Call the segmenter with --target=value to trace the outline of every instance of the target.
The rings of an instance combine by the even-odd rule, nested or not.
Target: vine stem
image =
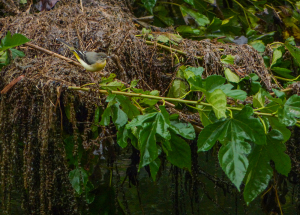
[[[274,76],[275,78],[286,81],[295,81],[300,78],[300,75],[295,78],[293,79],[288,79],[276,76]]]
[[[130,97],[139,97],[152,99],[165,101],[174,102],[187,103],[185,104],[201,105],[213,107],[212,106],[211,104],[199,101],[187,100],[182,99],[178,98],[163,97],[150,95],[143,94],[139,93],[135,93],[118,91],[112,91],[108,92],[107,90],[97,90],[89,88],[85,88],[79,87],[69,86],[68,89],[71,90],[91,91],[94,91],[103,94],[110,94],[124,95]],[[254,110],[254,114],[258,115],[267,116],[276,116],[272,113],[263,113],[255,111]],[[243,108],[231,107],[225,107],[228,109],[232,110],[236,110],[241,111],[242,109]]]

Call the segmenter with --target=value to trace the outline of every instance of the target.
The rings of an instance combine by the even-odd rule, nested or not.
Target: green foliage
[[[76,168],[69,173],[69,179],[72,186],[78,195],[80,195],[84,192],[85,192],[86,202],[89,204],[93,202],[96,194],[90,193],[94,188],[93,184],[88,180],[88,175],[87,171],[82,168]]]
[[[235,1],[231,2],[232,6],[226,1],[198,0],[180,0],[167,2],[163,0],[136,0],[137,3],[141,2],[148,12],[154,15],[154,18],[160,22],[153,22],[160,27],[173,25],[177,25],[177,31],[184,36],[195,39],[212,38],[226,36],[226,40],[233,41],[235,36],[244,34],[248,39],[249,44],[253,46],[258,52],[263,52],[267,44],[272,42],[276,31],[281,31],[283,40],[289,37],[300,38],[300,27],[299,29],[300,17],[299,12],[295,9],[294,2],[270,1]],[[272,32],[268,32],[266,26],[272,26],[276,30]],[[274,16],[281,22],[280,29],[275,21]],[[253,29],[259,29],[259,32],[255,30]]]
[[[196,105],[191,107],[197,109],[204,128],[200,133],[198,139],[198,152],[210,150],[219,140],[221,144],[218,156],[222,169],[238,190],[243,182],[245,183],[244,196],[245,200],[248,204],[265,189],[272,175],[273,171],[269,161],[274,160],[276,171],[284,175],[288,174],[292,168],[289,156],[284,153],[285,149],[284,142],[290,138],[290,131],[285,127],[300,123],[296,120],[300,117],[300,97],[296,95],[287,98],[284,92],[273,89],[277,98],[272,96],[261,87],[258,76],[253,74],[240,80],[231,70],[226,70],[227,84],[225,78],[217,75],[208,76],[206,79],[202,78],[203,68],[185,67],[181,65],[176,76],[184,79],[189,86],[189,92],[184,81],[174,84],[170,89],[169,95],[176,97],[185,97],[190,93],[189,98],[195,98],[192,92],[199,92],[203,94],[203,98],[196,103],[192,101],[180,99],[172,99],[173,102],[190,103]],[[138,93],[145,98],[132,97],[131,101],[124,96],[111,94],[107,98],[108,105],[102,115],[101,125],[110,125],[110,117],[118,129],[117,142],[123,148],[127,146],[129,138],[133,146],[140,151],[140,158],[139,169],[149,164],[152,178],[155,182],[161,163],[161,155],[165,154],[166,159],[172,164],[181,168],[191,169],[191,150],[185,139],[191,140],[195,139],[195,132],[191,124],[183,123],[178,120],[176,115],[169,115],[164,105],[157,109],[153,108],[159,99],[158,92],[153,93],[131,88],[134,93]],[[250,105],[237,108],[231,107],[227,102],[227,96],[237,100],[244,100],[248,95],[253,95],[253,109]],[[140,108],[147,107],[139,112],[137,108],[132,114],[132,110],[136,108],[132,103],[137,101],[141,104]],[[247,92],[242,90],[249,80],[251,88]],[[266,97],[272,101],[266,105]],[[277,57],[274,64],[282,59]],[[151,98],[154,102],[144,102]],[[254,108],[258,108],[262,112],[256,112]],[[127,110],[125,106],[131,107],[131,111]],[[261,114],[267,117],[255,117]],[[270,128],[271,132],[267,133]]]
[[[277,130],[273,130],[267,134],[267,145],[255,145],[253,150],[249,157],[249,162],[250,164],[248,168],[247,174],[245,178],[246,179],[244,193],[244,198],[247,204],[248,204],[265,189],[267,188],[268,183],[272,176],[272,169],[270,165],[270,160],[274,160],[276,170],[280,173],[287,176],[291,169],[291,162],[289,156],[283,152],[286,150],[285,145],[281,142],[284,140],[281,132]]]
[[[83,187],[86,187],[88,179],[88,175],[86,171],[82,168],[78,168],[74,170],[72,170],[69,174],[69,178],[72,185],[72,186],[78,194],[81,194],[83,191]]]
[[[159,164],[156,160],[163,150],[167,155],[167,159],[175,165],[183,168],[184,167],[190,170],[191,166],[191,157],[190,153],[183,153],[186,152],[190,152],[189,146],[184,140],[176,135],[180,135],[188,139],[194,138],[195,136],[193,127],[189,124],[182,123],[174,121],[175,120],[170,121],[169,115],[166,110],[164,106],[160,106],[160,111],[137,116],[137,117],[127,124],[125,128],[128,132],[123,132],[123,134],[128,136],[124,138],[128,138],[132,139],[132,136],[128,135],[130,133],[134,134],[133,138],[137,138],[138,143],[135,147],[140,150],[141,155],[139,168],[152,163],[155,162],[155,164],[149,166],[154,166],[153,168]],[[183,155],[179,157],[178,156],[181,152]],[[122,139],[125,137],[123,135]],[[181,131],[185,131],[184,133]]]
[[[286,48],[289,50],[289,51],[296,61],[299,66],[300,64],[300,49],[291,45],[288,41],[285,43]]]
[[[156,0],[142,0],[142,2],[147,10],[152,14],[153,14],[153,7],[155,6],[156,2]]]
[[[227,64],[232,64],[233,66],[234,62],[234,58],[235,60],[234,56],[230,55],[226,55],[228,56],[223,56],[221,60],[222,63]]]
[[[197,140],[198,152],[210,150],[217,142],[221,144],[218,154],[220,166],[231,181],[240,191],[241,183],[245,183],[244,198],[248,204],[266,189],[273,172],[270,163],[271,159],[275,164],[275,170],[279,173],[287,176],[291,169],[291,162],[289,156],[284,153],[286,149],[284,143],[290,138],[291,132],[285,127],[299,124],[300,112],[300,98],[297,94],[287,98],[284,92],[274,89],[274,97],[264,90],[260,84],[258,76],[254,73],[240,80],[231,70],[226,69],[226,78],[218,75],[211,75],[204,79],[202,75],[204,70],[201,66],[197,68],[181,66],[177,72],[177,76],[183,82],[173,83],[169,93],[174,98],[160,97],[158,91],[149,92],[134,88],[125,89],[121,88],[121,91],[111,91],[106,100],[108,104],[104,112],[100,107],[96,107],[95,111],[93,132],[97,132],[99,126],[108,126],[113,122],[117,129],[117,142],[121,148],[127,147],[129,142],[140,152],[139,169],[149,164],[152,181],[157,180],[157,175],[161,168],[162,159],[166,158],[170,163],[180,168],[191,171],[191,149],[186,140],[194,140],[196,136],[193,126],[189,123],[184,123],[179,120],[177,114],[170,115],[164,105],[157,106],[158,100],[169,101],[176,103],[187,103],[189,107],[197,110],[204,128],[200,133]],[[77,156],[73,157],[72,139],[65,138],[68,162],[76,167],[70,176],[71,184],[79,195],[83,190],[87,191],[86,196],[90,196],[92,202],[94,197],[90,194],[93,189],[92,184],[88,186],[89,182],[85,182],[85,172],[78,165],[77,160],[83,157],[82,150],[78,150]],[[245,99],[253,94],[253,104],[245,106],[241,105],[233,107],[226,101],[229,96],[236,101]],[[100,87],[114,81],[114,74],[110,78],[104,80]],[[199,101],[194,92],[201,93],[202,97]],[[244,89],[247,83],[250,88],[247,93]],[[184,97],[195,100],[180,99]],[[277,58],[276,63],[282,59]],[[136,86],[136,81],[131,85]]]
[[[100,88],[108,91],[107,106],[103,111],[100,107],[96,107],[92,132],[97,135],[99,126],[111,126],[112,122],[117,130],[117,142],[120,147],[125,148],[130,144],[140,151],[140,158],[139,169],[149,164],[152,179],[155,181],[164,159],[178,167],[191,171],[191,151],[188,140],[194,140],[196,136],[193,126],[189,123],[182,123],[176,114],[170,115],[165,106],[165,101],[172,102],[179,109],[185,107],[193,111],[198,111],[201,123],[204,127],[197,139],[198,152],[210,150],[219,143],[218,159],[221,167],[231,182],[240,190],[240,186],[244,184],[243,196],[247,204],[251,202],[266,189],[274,171],[287,176],[291,169],[291,162],[289,157],[285,152],[286,148],[284,144],[290,137],[291,133],[287,126],[299,126],[300,110],[300,98],[297,94],[290,96],[279,90],[273,88],[274,96],[267,92],[261,84],[258,75],[253,73],[241,78],[231,69],[235,64],[235,55],[224,55],[220,60],[224,70],[225,78],[219,75],[213,75],[203,78],[204,68],[198,67],[180,66],[166,97],[160,97],[160,92],[156,90],[150,92],[135,88],[137,81],[132,82],[130,88],[124,89],[123,84],[113,80],[116,77],[112,74],[107,78],[103,78],[99,84]],[[140,14],[152,14],[154,18],[154,24],[160,27],[175,26],[178,34],[164,33],[158,34],[146,29],[141,30],[143,35],[147,40],[153,40],[168,46],[178,45],[184,37],[196,40],[207,38],[218,38],[225,35],[223,42],[234,42],[236,36],[245,36],[249,45],[253,47],[263,57],[267,70],[272,72],[278,79],[292,83],[298,79],[300,62],[300,50],[295,46],[300,37],[299,23],[300,17],[298,11],[290,9],[295,6],[286,1],[286,8],[281,7],[280,2],[258,1],[233,1],[233,8],[225,2],[220,8],[221,1],[182,0],[174,1],[152,0],[137,0],[137,4],[145,6]],[[79,149],[76,159],[69,157],[70,161],[76,168],[70,178],[72,185],[78,194],[83,190],[89,190],[85,184],[83,171],[75,162],[82,157]],[[286,39],[285,43],[272,42],[279,29],[282,33],[282,40]],[[274,23],[274,16],[280,19],[280,29]],[[265,56],[266,47],[270,47],[271,56]],[[272,25],[273,32],[268,32],[268,25]],[[253,97],[252,104],[247,97]],[[240,102],[247,100],[247,105]],[[271,159],[275,165],[270,165]],[[177,64],[182,60],[176,59]],[[163,103],[158,106],[159,100]],[[228,102],[230,97],[232,102]]]
[[[187,16],[188,15],[194,18],[196,22],[199,26],[205,26],[209,24],[210,22],[208,18],[204,15],[200,13],[195,12],[194,10],[190,9],[189,8],[182,5],[180,7],[183,17]]]
[[[10,31],[8,31],[5,37],[1,40],[0,49],[0,69],[4,66],[8,65],[10,62],[12,57],[12,59],[14,59],[18,56],[20,57],[24,57],[25,55],[23,52],[12,48],[23,44],[30,41],[29,39],[24,36],[20,34],[14,34],[12,37]],[[10,58],[10,54],[11,52],[11,56]]]

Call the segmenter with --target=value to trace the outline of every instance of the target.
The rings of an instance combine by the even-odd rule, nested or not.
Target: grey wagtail
[[[106,59],[109,58],[111,58],[104,53],[102,52],[97,53],[95,52],[82,52],[75,49],[74,47],[63,40],[58,38],[55,39],[58,41],[59,41],[68,47],[70,50],[75,56],[82,66],[88,71],[94,72],[103,70],[105,68],[106,64]]]

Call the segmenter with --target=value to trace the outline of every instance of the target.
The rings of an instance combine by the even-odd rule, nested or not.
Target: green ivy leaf
[[[272,97],[269,92],[268,92],[263,89],[261,89],[263,95],[265,95],[268,99],[272,101],[273,102],[270,102],[267,106],[266,105],[267,109],[272,109],[274,113],[276,110],[277,112],[277,110],[280,106],[284,104],[285,100],[284,102],[283,99],[277,98]],[[276,95],[276,91],[275,89],[275,93]],[[278,95],[280,95],[279,93]],[[272,113],[271,111],[270,113]]]
[[[257,93],[261,87],[260,83],[255,80],[259,79],[259,77],[255,74],[251,73],[253,74],[249,74],[249,76],[247,76],[241,79],[239,83],[240,89],[241,89],[248,92],[249,95],[253,95]],[[250,85],[250,90],[249,88]]]
[[[286,47],[294,58],[298,64],[299,66],[300,64],[300,49],[294,46],[293,46],[287,42],[285,44]]]
[[[201,132],[198,137],[197,145],[198,147],[198,152],[203,151],[207,151],[212,148],[224,130],[226,130],[228,120],[224,120],[220,119],[222,120],[216,122],[212,124],[207,125]]]
[[[170,121],[169,113],[166,111],[165,106],[160,106],[160,112],[155,112],[137,116],[130,122],[126,125],[124,130],[121,131],[118,137],[118,142],[121,146],[126,144],[128,136],[132,141],[131,131],[135,137],[138,137],[138,144],[135,144],[135,147],[140,150],[141,157],[140,162],[139,169],[146,165],[150,164],[157,159],[161,148],[157,146],[157,141],[162,143],[162,148],[173,164],[178,166],[183,165],[185,167],[190,169],[190,165],[188,163],[185,159],[190,159],[190,154],[186,155],[187,150],[190,150],[189,146],[182,139],[177,136],[177,134],[181,135],[186,138],[191,139],[195,139],[195,134],[194,129],[191,124],[187,123],[183,123],[179,122],[177,118],[172,117],[172,121]],[[176,159],[180,157],[175,158],[179,153],[186,153],[183,157],[179,158],[185,161],[180,165]],[[176,141],[181,141],[179,147]],[[178,150],[183,150],[180,152],[176,151]],[[188,147],[188,149],[186,148],[186,144]],[[128,130],[126,134],[126,130]]]
[[[169,116],[166,111],[164,106],[160,106],[161,112],[157,112],[143,115],[139,115],[126,125],[125,129],[132,129],[135,127],[140,127],[139,138],[139,149],[141,153],[140,168],[151,163],[153,161],[158,157],[158,149],[156,143],[156,134],[165,139],[166,140],[170,140],[171,136],[168,130],[170,125]]]
[[[287,154],[283,153],[286,151],[286,147],[282,140],[284,140],[283,136],[280,131],[276,130],[273,129],[267,136],[267,142],[266,149],[270,159],[274,161],[275,165],[275,169],[281,174],[287,176],[291,169],[291,162],[290,158]]]
[[[136,116],[140,114],[140,112],[135,105],[132,104],[128,97],[127,97],[123,95],[116,95],[114,99],[122,108],[122,109],[127,115],[129,119],[133,119]]]
[[[169,38],[167,36],[163,35],[159,35],[156,39],[158,41],[164,43],[168,43],[169,42]]]
[[[202,151],[206,151],[210,149],[214,145],[217,140],[221,141],[222,144],[226,143],[230,141],[233,142],[235,138],[239,137],[243,137],[243,138],[251,141],[259,145],[263,145],[266,144],[266,136],[264,132],[264,129],[259,119],[251,117],[253,113],[253,109],[251,107],[245,106],[239,113],[235,114],[233,118],[222,120],[222,119],[216,122],[205,127],[201,132],[198,137],[198,152]]]
[[[112,119],[115,125],[119,128],[126,124],[128,120],[128,118],[131,119],[140,114],[140,113],[136,106],[132,104],[130,100],[125,96],[121,95],[111,94],[107,97],[106,101],[109,102],[107,108],[104,110],[100,124],[105,126],[109,125],[110,121],[110,117],[112,117]],[[121,105],[122,109],[119,109]]]
[[[180,35],[176,34],[169,33],[165,34],[168,36],[170,40],[175,42],[180,43],[183,39]]]
[[[24,57],[25,56],[24,52],[20,51],[16,49],[12,49],[12,47],[10,50],[12,54],[12,58],[14,59],[18,56],[19,57]]]
[[[213,123],[213,121],[209,116],[212,111],[212,108],[208,106],[205,106],[203,107],[199,105],[198,104],[197,108],[201,108],[201,110],[198,109],[199,116],[202,124],[205,126],[206,126]]]
[[[168,26],[174,25],[174,21],[169,15],[169,11],[162,5],[157,5],[159,6],[155,6],[154,10],[155,16],[156,17],[160,20],[165,24]]]
[[[102,89],[107,90],[115,91],[119,90],[123,88],[124,84],[118,81],[115,81],[111,82],[103,84],[99,84],[99,85]]]
[[[271,101],[273,102],[271,102],[265,106],[265,108],[261,110],[261,112],[272,113],[276,112],[280,106],[278,103]]]
[[[156,177],[157,173],[159,170],[161,163],[160,159],[158,158],[157,158],[149,164],[151,176],[154,182],[155,180],[156,182]]]
[[[247,93],[245,91],[241,90],[231,90],[234,86],[230,84],[224,84],[226,85],[222,85],[218,88],[221,89],[225,94],[225,95],[234,99],[237,99],[243,101],[247,98]]]
[[[241,90],[231,90],[227,92],[223,92],[227,95],[226,96],[230,97],[234,99],[237,99],[243,101],[247,98],[247,93],[245,91]]]
[[[292,113],[295,117],[300,118],[300,96],[299,96],[295,94],[293,95],[286,101],[285,106],[287,110],[288,111]]]
[[[245,179],[245,186],[243,194],[245,201],[247,205],[256,198],[259,194],[265,190],[268,185],[269,181],[273,175],[273,171],[269,164],[269,160],[267,156],[266,157],[267,153],[266,146],[264,145],[255,145],[253,150],[249,156],[248,155],[249,163],[249,164],[247,172]]]
[[[262,96],[261,88],[258,93],[253,96],[253,107],[258,108],[264,107],[265,100],[265,96],[263,94]]]
[[[281,47],[280,47],[276,49],[275,49],[273,53],[272,64],[271,62],[271,67],[277,63],[277,61],[279,61],[282,57],[283,53]]]
[[[235,56],[229,55],[225,55],[224,58],[222,56],[221,62],[225,64],[229,64],[234,65]]]
[[[278,98],[282,100],[283,101],[285,97],[286,96],[284,92],[274,89],[272,89],[272,90]]]
[[[291,131],[287,128],[286,127],[286,126],[279,122],[278,118],[272,117],[268,117],[268,119],[272,128],[278,130],[282,133],[283,137],[283,142],[285,142],[289,139],[291,135]]]
[[[187,123],[179,122],[179,120],[174,120],[170,121],[170,128],[174,133],[178,134],[187,139],[194,140],[196,136],[194,128],[192,125],[193,124]]]
[[[227,103],[226,96],[222,90],[221,89],[217,89],[211,93],[208,93],[206,94],[208,102],[211,104],[217,118],[219,119],[223,117],[226,117],[226,107]]]
[[[280,122],[281,123],[287,126],[291,126],[295,125],[297,121],[294,117],[295,116],[284,107],[283,108],[279,108],[278,111],[278,118]]]
[[[151,29],[149,29],[143,28],[142,30],[142,34],[145,35],[146,34],[150,34],[151,33]]]
[[[142,0],[142,2],[147,10],[152,14],[153,14],[153,9],[156,4],[156,1],[158,0]]]
[[[129,137],[128,131],[129,132],[126,128],[125,130],[125,126],[122,126],[122,127],[118,129],[117,136],[117,143],[123,148],[125,148],[127,145],[128,143],[127,141]]]
[[[110,73],[109,77],[102,77],[100,83],[99,81],[100,86],[101,84],[105,84],[113,81],[113,79],[117,76],[113,73]]]
[[[16,33],[12,37],[10,31],[8,31],[6,35],[1,41],[0,51],[4,51],[10,48],[12,48],[23,44],[30,41],[28,38],[21,34]]]
[[[240,79],[239,76],[234,73],[228,68],[226,68],[224,72],[225,74],[226,79],[230,82],[237,83],[241,80]]]
[[[110,115],[112,118],[112,120],[117,127],[118,128],[122,127],[123,126],[127,123],[128,119],[127,115],[126,114],[123,110],[120,109],[119,104],[116,103],[112,105],[107,107],[104,111],[102,115],[102,119],[101,120],[100,125],[106,126],[109,125],[110,121]]]
[[[193,6],[194,6],[194,0],[184,0],[185,2]]]
[[[232,133],[232,137],[231,141],[226,144],[221,146],[218,156],[221,167],[228,177],[237,188],[240,192],[240,186],[246,173],[248,166],[248,160],[246,156],[251,150],[251,146],[247,143],[243,141],[243,137],[239,137],[238,135]]]
[[[184,72],[184,76],[190,85],[190,90],[198,91],[202,91],[204,90],[202,86],[202,77],[201,77],[204,70],[204,68],[202,67],[195,68],[193,67],[188,67],[182,72]]]
[[[189,88],[188,84],[184,81],[180,79],[175,79],[172,84],[168,93],[168,97],[178,98],[181,97],[187,93]]]
[[[208,92],[211,93],[216,89],[219,89],[221,85],[223,85],[225,83],[226,79],[224,77],[217,75],[212,75],[208,77],[205,80],[205,87]]]
[[[157,121],[146,123],[143,126],[143,127],[140,132],[139,137],[140,160],[139,169],[146,165],[147,165],[154,161],[158,156],[158,149],[156,144],[156,140],[155,136],[158,122]]]
[[[265,50],[265,46],[263,41],[261,40],[256,40],[249,43],[249,45],[250,45],[259,52],[263,53]]]
[[[0,69],[4,66],[8,65],[10,62],[10,58],[7,50],[5,51],[0,51]]]
[[[176,77],[179,79],[175,79],[172,84],[168,93],[168,97],[172,97],[177,98],[181,97],[187,93],[189,89],[189,85],[188,84],[184,79],[184,72],[186,68],[185,66],[180,66],[176,74]]]
[[[282,108],[281,106],[278,110],[278,118],[280,122],[281,123],[287,126],[291,126],[296,124],[297,121],[295,117],[300,118],[300,98],[299,96],[295,94],[296,95],[291,96],[286,102]]]
[[[112,119],[114,123],[118,128],[121,127],[127,123],[128,119],[127,115],[126,114],[123,110],[122,111],[116,103],[115,105],[111,106],[111,113]]]
[[[130,122],[126,125],[126,129],[130,129],[134,127],[142,127],[146,122],[153,121],[154,117],[155,118],[157,114],[157,112],[152,112],[154,113],[151,113],[143,115],[139,115],[136,117]]]
[[[86,171],[82,168],[76,168],[76,169],[71,171],[69,174],[69,179],[72,185],[72,186],[79,195],[82,194],[83,190],[83,187],[85,187],[87,183],[88,179],[88,175]]]
[[[187,14],[194,18],[198,25],[200,26],[204,26],[209,24],[210,22],[208,18],[204,15],[197,12],[182,5],[180,5],[180,8],[182,12],[182,13],[184,17],[186,13]]]
[[[165,106],[159,106],[161,112],[156,116],[158,116],[157,121],[158,119],[156,133],[160,135],[162,137],[167,140],[171,139],[169,138],[171,137],[169,132],[168,129],[170,126],[169,113],[166,111]]]
[[[138,83],[139,80],[138,80],[135,79],[131,81],[130,86],[132,88],[136,87]]]
[[[222,20],[218,19],[220,18],[214,17],[212,21],[209,26],[208,26],[206,30],[207,32],[211,32],[211,33],[215,31],[218,31],[219,30],[221,25],[222,25]]]
[[[106,126],[110,124],[111,108],[109,107],[107,107],[104,111],[101,117],[100,125]]]
[[[150,106],[150,107],[155,105],[159,100],[146,98],[143,98],[142,100],[141,98],[139,104],[142,105]],[[154,90],[150,92],[149,91],[147,92],[141,93],[143,94],[150,95],[159,96],[159,92],[158,90]]]
[[[191,26],[182,25],[178,27],[177,26],[176,31],[179,33],[184,34],[199,35],[201,34],[201,31],[199,29],[191,27]]]
[[[289,74],[293,72],[292,71],[288,69],[284,68],[276,67],[272,67],[272,71],[273,71],[283,77],[291,79],[292,79],[296,78]]]
[[[176,166],[180,168],[187,168],[190,172],[191,170],[191,150],[189,145],[181,138],[175,134],[176,133],[171,132],[171,139],[170,141],[172,150],[168,152],[168,154],[167,158],[169,162]]]

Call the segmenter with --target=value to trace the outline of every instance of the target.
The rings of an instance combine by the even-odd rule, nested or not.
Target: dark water
[[[179,215],[189,215],[193,214],[208,215],[238,214],[261,215],[265,214],[261,207],[261,196],[257,197],[249,206],[246,206],[243,200],[242,194],[237,192],[234,187],[229,187],[227,192],[217,186],[203,174],[198,175],[203,186],[198,186],[198,195],[199,201],[195,203],[195,200],[190,198],[189,192],[191,187],[186,179],[185,171],[179,169],[178,198],[178,202],[175,202],[174,194],[175,186],[171,164],[167,164],[160,178],[155,183],[143,167],[138,174],[139,186],[129,186],[128,178],[124,181],[123,188],[129,211],[133,215],[139,215],[143,214],[148,215],[175,214],[176,207]],[[199,164],[204,173],[212,176],[216,176],[224,181],[228,181],[221,168],[216,165],[215,158],[211,156],[207,159],[207,154],[203,153],[199,155]],[[289,191],[286,197],[286,204],[282,205],[283,214],[287,214],[296,215],[296,198],[293,192],[294,188],[292,184],[288,184]],[[11,205],[13,215],[23,214],[21,208],[21,198],[17,192],[13,192]],[[120,177],[122,183],[126,175],[126,169],[130,162],[126,155],[123,160],[117,161],[118,170]],[[106,177],[103,177],[103,182],[108,188],[111,172],[107,170],[102,170]],[[106,204],[114,204],[114,196],[109,201],[102,201],[102,207]],[[122,192],[119,192],[118,198],[121,203],[124,197]],[[115,213],[109,212],[102,213],[98,210],[100,214],[110,215]],[[116,183],[115,171],[113,171],[113,183]],[[0,215],[3,214],[0,208]]]
[[[242,194],[237,191],[233,186],[228,189],[229,192],[225,192],[205,176],[200,174],[199,177],[203,185],[203,187],[198,186],[199,202],[193,204],[194,209],[192,214],[191,202],[194,200],[191,200],[188,194],[188,190],[185,186],[186,182],[183,175],[183,179],[181,183],[179,183],[179,201],[177,206],[174,203],[174,184],[172,181],[171,165],[168,165],[161,177],[157,182],[154,182],[145,169],[141,169],[138,175],[139,183],[138,189],[134,186],[129,187],[128,179],[124,184],[125,193],[131,214],[136,215],[144,214],[148,215],[167,214],[176,214],[174,208],[175,207],[179,207],[179,215],[187,215],[194,214],[209,215],[238,214],[261,215],[265,214],[261,206],[261,196],[258,196],[249,206],[245,205]],[[216,165],[215,158],[210,157],[207,161],[207,155],[204,153],[199,154],[199,164],[201,168],[205,173],[222,178],[225,181],[229,181],[228,180],[221,168]],[[287,214],[296,215],[296,206],[295,201],[297,201],[292,193],[294,185],[288,183],[289,191],[286,197],[286,204],[282,205],[283,214]],[[141,203],[139,203],[138,190],[140,195]],[[213,201],[209,199],[208,194]]]

